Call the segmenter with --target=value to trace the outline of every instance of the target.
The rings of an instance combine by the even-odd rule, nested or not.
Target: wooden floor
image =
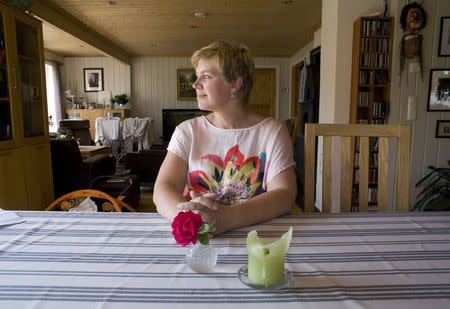
[[[152,192],[145,192],[141,191],[141,196],[139,204],[140,205],[134,209],[138,212],[156,212],[156,207],[153,201],[153,196]]]

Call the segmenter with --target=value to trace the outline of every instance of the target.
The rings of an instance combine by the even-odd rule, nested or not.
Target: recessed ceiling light
[[[206,12],[202,11],[196,11],[194,14],[195,17],[200,18],[206,18],[208,14]]]

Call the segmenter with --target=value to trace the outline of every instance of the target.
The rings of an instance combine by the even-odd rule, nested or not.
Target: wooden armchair
[[[327,213],[331,212],[331,189],[332,175],[331,171],[332,143],[332,137],[338,137],[341,142],[340,185],[340,211],[351,212],[354,168],[355,136],[359,138],[359,202],[358,211],[363,212],[368,210],[369,164],[369,137],[378,137],[378,170],[377,183],[378,187],[377,194],[378,211],[388,211],[388,202],[389,192],[388,184],[389,168],[395,168],[396,184],[396,202],[393,209],[400,211],[409,211],[409,176],[410,154],[410,127],[406,125],[330,124],[306,124],[305,129],[305,183],[304,187],[305,197],[305,212],[314,212],[316,171],[316,140],[317,136],[323,136],[322,201],[322,212]],[[389,138],[397,138],[397,158],[395,164],[389,161]]]
[[[85,198],[89,197],[106,200],[108,203],[100,205],[104,211],[110,211],[121,212],[123,207],[124,208],[131,212],[136,212],[133,208],[123,201],[118,199],[116,199],[108,194],[101,191],[90,189],[82,189],[84,190],[79,190],[68,193],[60,197],[54,201],[45,209],[46,211],[59,210],[66,211],[70,210],[73,206],[77,206],[71,201],[78,198]]]

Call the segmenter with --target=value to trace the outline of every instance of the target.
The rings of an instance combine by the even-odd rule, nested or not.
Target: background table
[[[95,155],[102,154],[110,154],[112,149],[106,146],[97,146],[91,145],[93,146],[85,145],[80,145],[79,148],[81,155],[83,158],[87,158],[91,157]]]
[[[450,308],[450,214],[444,213],[313,215],[287,216],[256,226],[233,231],[212,240],[219,253],[218,264],[214,273],[204,275],[192,272],[185,264],[186,248],[176,245],[170,233],[169,224],[157,214],[131,213],[99,213],[87,214],[56,212],[18,212],[27,222],[0,228],[0,308],[103,308],[258,308]],[[245,239],[248,232],[255,227],[263,237],[278,237],[293,225],[294,235],[287,257],[287,268],[294,273],[295,283],[289,288],[277,291],[254,290],[242,284],[237,277],[238,269],[247,263]]]

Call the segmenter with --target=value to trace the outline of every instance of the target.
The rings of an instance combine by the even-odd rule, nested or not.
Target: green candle
[[[256,231],[254,230],[248,233],[246,242],[248,254],[248,279],[255,284],[267,285],[265,286],[281,283],[284,277],[284,264],[285,256],[288,250],[292,237],[292,226],[281,238],[275,241],[259,238]]]

